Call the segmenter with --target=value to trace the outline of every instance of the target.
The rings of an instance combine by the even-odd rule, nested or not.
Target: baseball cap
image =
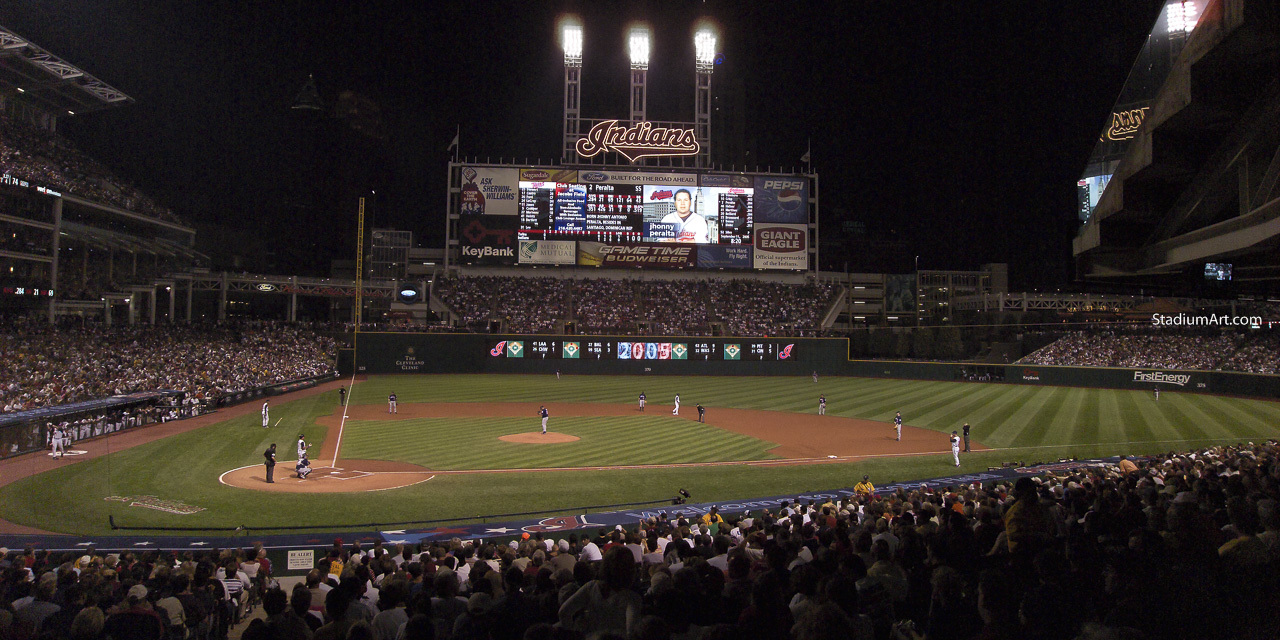
[[[148,591],[144,585],[140,584],[136,584],[129,589],[127,596],[130,601],[139,602],[146,599]]]

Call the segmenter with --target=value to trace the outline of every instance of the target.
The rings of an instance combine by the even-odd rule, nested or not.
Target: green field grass
[[[272,406],[272,420],[283,419],[280,426],[264,431],[255,413],[98,459],[84,461],[0,488],[0,513],[10,521],[54,531],[82,534],[108,534],[107,515],[128,526],[228,528],[315,525],[339,529],[362,525],[550,509],[570,511],[575,506],[668,499],[680,487],[690,489],[696,501],[723,501],[848,487],[865,472],[882,482],[954,475],[950,455],[871,459],[848,463],[768,468],[725,466],[638,470],[576,471],[440,476],[414,487],[363,494],[268,494],[221,485],[217,477],[231,468],[260,464],[262,450],[272,441],[279,444],[287,460],[299,431],[318,447],[323,438],[317,419],[336,410],[336,393]],[[996,450],[962,455],[962,471],[973,473],[1004,462],[1158,452],[1277,437],[1280,432],[1280,403],[1196,394],[1165,393],[1157,403],[1149,392],[1010,385],[841,378],[686,377],[461,375],[378,376],[355,384],[351,399],[354,404],[380,404],[393,391],[401,402],[577,402],[633,404],[643,390],[652,409],[668,406],[677,392],[685,405],[813,413],[819,393],[828,396],[828,414],[887,421],[900,409],[907,424],[948,433],[969,421],[974,439]],[[496,434],[536,430],[538,421],[531,419],[349,421],[343,435],[341,457],[398,459],[440,469],[690,462],[763,458],[772,444],[719,430],[650,416],[582,419],[553,416],[552,429],[581,436],[584,440],[535,450],[495,441]],[[180,515],[125,506],[107,497],[151,495],[204,508],[199,513]],[[109,446],[109,438],[87,446]]]

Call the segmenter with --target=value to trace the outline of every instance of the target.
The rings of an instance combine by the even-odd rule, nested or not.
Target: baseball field
[[[3,472],[13,480],[0,488],[0,511],[11,526],[85,535],[109,534],[108,516],[128,527],[270,528],[312,525],[333,531],[384,524],[545,510],[569,512],[580,506],[667,500],[683,487],[698,501],[725,501],[847,487],[868,473],[878,484],[982,470],[1006,462],[1162,452],[1280,436],[1280,402],[1165,391],[1157,401],[1151,392],[994,384],[845,378],[773,377],[469,375],[416,375],[358,378],[345,411],[338,403],[337,383],[271,400],[271,427],[263,430],[257,405],[243,405],[189,422],[155,426],[72,446],[86,453],[54,462],[41,455],[6,462]],[[974,452],[961,454],[961,468],[953,466],[947,435],[970,422]],[[294,448],[300,433],[310,445],[313,475],[302,481],[293,476]],[[279,445],[275,484],[266,484],[262,453],[271,442]],[[905,426],[899,442],[891,425],[894,411],[902,411]],[[539,405],[549,408],[548,435],[540,434]],[[828,398],[827,416],[816,416],[819,394]],[[386,397],[398,395],[398,413],[388,415]],[[674,395],[681,395],[681,415],[671,415]],[[640,413],[635,400],[644,391],[648,409]],[[697,422],[697,404],[706,407],[705,423]]]

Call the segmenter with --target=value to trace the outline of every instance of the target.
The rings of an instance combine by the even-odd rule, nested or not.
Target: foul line
[[[338,454],[340,449],[345,422],[348,416],[347,412],[349,403],[354,393],[354,383],[356,375],[354,371],[348,384],[348,391],[345,397],[343,397],[343,412],[335,445],[333,457],[330,466],[335,467],[338,460]]]

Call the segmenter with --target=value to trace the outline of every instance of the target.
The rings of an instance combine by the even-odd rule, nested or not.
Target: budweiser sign
[[[700,148],[692,129],[673,129],[662,127],[654,127],[650,122],[641,122],[630,127],[620,126],[617,120],[607,120],[597,124],[582,138],[577,141],[576,150],[581,157],[588,158],[607,151],[613,151],[633,162],[639,158],[655,156],[685,156],[697,154]]]

